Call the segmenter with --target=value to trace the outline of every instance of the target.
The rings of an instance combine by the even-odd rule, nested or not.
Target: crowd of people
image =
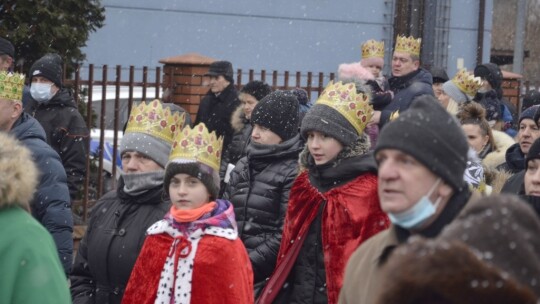
[[[85,174],[87,130],[69,92],[62,84],[62,59],[56,54],[47,54],[31,66],[28,87],[24,75],[10,72],[15,55],[11,42],[0,38],[0,134],[0,164],[5,174],[0,180],[0,225],[10,228],[0,239],[0,265],[6,270],[8,284],[0,285],[0,298],[10,303],[380,303],[536,303],[540,298],[540,94],[534,90],[525,97],[520,111],[502,97],[502,72],[496,64],[486,63],[449,77],[443,68],[423,69],[420,62],[421,38],[398,36],[392,54],[389,77],[383,76],[385,43],[371,39],[363,43],[361,61],[338,65],[337,79],[330,81],[312,105],[304,89],[274,90],[265,82],[253,80],[237,91],[231,61],[212,62],[206,75],[210,89],[202,100],[193,125],[182,107],[157,100],[141,102],[132,108],[119,148],[123,170],[116,189],[102,196],[91,210],[86,232],[73,259],[72,218],[70,207]]]

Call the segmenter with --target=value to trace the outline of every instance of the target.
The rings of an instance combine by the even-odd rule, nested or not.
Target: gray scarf
[[[136,196],[141,194],[147,191],[163,184],[164,175],[165,171],[163,169],[158,171],[147,172],[141,173],[128,173],[130,174],[123,173],[122,177],[124,181],[124,192],[132,196]]]

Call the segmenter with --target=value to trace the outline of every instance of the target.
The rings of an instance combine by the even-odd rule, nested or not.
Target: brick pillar
[[[209,66],[215,59],[195,53],[189,53],[183,55],[165,58],[158,61],[164,65],[163,70],[164,74],[163,78],[164,102],[171,102],[179,105],[191,114],[192,121],[194,122],[200,101],[210,88],[204,83],[203,77],[208,72]]]
[[[520,97],[521,83],[522,75],[502,70],[503,77],[503,81],[501,87],[503,90],[503,98],[505,98],[515,105],[518,110],[518,113],[521,113],[520,106]]]

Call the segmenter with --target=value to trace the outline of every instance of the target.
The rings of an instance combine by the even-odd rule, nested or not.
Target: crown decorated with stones
[[[183,127],[185,120],[185,113],[180,113],[178,112],[172,113],[168,107],[164,107],[160,101],[156,99],[149,103],[143,102],[132,109],[127,124],[125,133],[142,133],[150,135],[172,144],[175,132]]]
[[[395,51],[399,52],[403,52],[418,56],[420,54],[421,44],[421,38],[416,39],[412,36],[408,37],[402,36],[398,36],[396,42]]]
[[[368,40],[361,46],[362,50],[362,58],[384,58],[384,41]]]
[[[357,93],[356,87],[354,83],[343,84],[342,81],[335,83],[332,80],[326,87],[316,102],[318,104],[323,104],[332,108],[338,112],[349,121],[359,134],[361,134],[370,120],[373,114],[373,109],[370,103],[370,99],[369,95],[361,93]]]
[[[169,157],[169,162],[185,163],[198,162],[208,166],[217,172],[219,171],[221,156],[223,142],[223,138],[217,136],[215,132],[209,132],[209,131],[204,123],[200,123],[192,128],[189,126],[184,127],[182,130],[176,133],[173,141],[171,153]]]
[[[476,77],[465,69],[461,69],[453,78],[452,81],[462,92],[469,96],[475,96],[477,92],[481,87],[483,83],[481,77]]]
[[[11,100],[20,101],[22,100],[22,97],[25,79],[25,75],[23,74],[6,72],[5,70],[0,73],[0,98],[3,98]]]

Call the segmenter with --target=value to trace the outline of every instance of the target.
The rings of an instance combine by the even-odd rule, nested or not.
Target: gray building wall
[[[158,59],[193,52],[211,57],[231,61],[235,68],[273,71],[335,72],[340,63],[357,61],[361,59],[360,43],[369,39],[385,40],[388,64],[392,48],[390,41],[393,31],[393,19],[394,1],[341,0],[337,1],[303,0],[292,1],[286,0],[187,1],[177,0],[102,0],[106,13],[105,27],[92,34],[84,51],[88,55],[85,63],[129,66],[159,66]],[[455,73],[458,58],[463,58],[464,66],[469,69],[474,68],[476,55],[478,0],[449,0],[451,9],[450,18],[447,65],[450,77]],[[487,0],[484,57],[489,58],[492,0]]]

